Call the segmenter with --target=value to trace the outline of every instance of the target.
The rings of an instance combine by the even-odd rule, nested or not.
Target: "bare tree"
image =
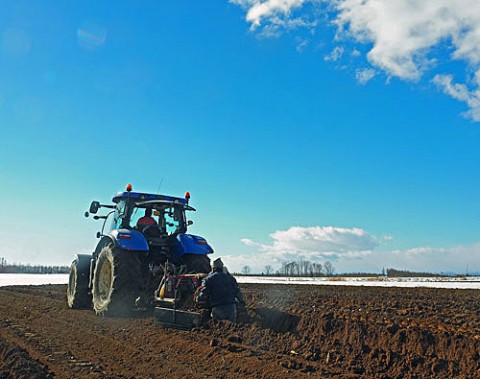
[[[300,275],[300,265],[296,262],[292,262],[292,275],[296,275],[296,276]]]
[[[326,261],[324,265],[325,273],[327,276],[331,276],[333,274],[334,270],[334,268],[331,262],[327,261]]]
[[[250,266],[246,265],[242,267],[242,273],[245,275],[249,275],[251,271]]]
[[[265,269],[265,273],[266,275],[270,275],[273,271],[273,269],[271,265],[266,265],[264,269]]]
[[[321,263],[313,263],[312,266],[313,275],[316,276],[321,276],[323,273],[323,267]]]
[[[293,275],[293,268],[294,262],[282,262],[282,264],[281,273],[285,276],[289,276]]]
[[[306,260],[298,260],[300,261],[283,262],[281,267],[276,273],[285,276],[312,276],[333,275],[334,271],[334,268],[331,262],[327,262],[323,265],[320,263],[313,262]],[[265,270],[270,267],[267,272],[272,274],[273,270],[270,266],[266,266]]]
[[[306,276],[308,273],[308,269],[311,264],[309,261],[301,260],[298,262],[299,270],[299,275],[304,276]]]

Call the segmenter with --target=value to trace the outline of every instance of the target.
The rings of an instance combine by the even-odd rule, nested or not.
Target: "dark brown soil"
[[[473,290],[418,289],[282,285],[251,285],[241,285],[248,307],[239,310],[239,323],[235,325],[228,323],[208,324],[203,328],[191,331],[164,329],[156,326],[151,315],[119,319],[99,318],[93,312],[69,310],[66,306],[66,285],[0,287],[0,378],[301,378],[305,377],[326,378],[480,378],[480,292]]]

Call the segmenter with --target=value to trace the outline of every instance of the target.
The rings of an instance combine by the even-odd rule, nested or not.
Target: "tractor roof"
[[[163,195],[157,194],[151,194],[135,192],[131,192],[125,191],[127,192],[119,192],[113,197],[112,201],[117,203],[121,200],[128,199],[128,198],[133,199],[140,201],[154,201],[156,200],[166,202],[170,202],[174,204],[178,204],[187,205],[188,203],[185,198],[181,198]]]

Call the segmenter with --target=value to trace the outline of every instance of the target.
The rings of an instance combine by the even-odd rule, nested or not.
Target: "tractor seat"
[[[148,240],[148,244],[151,246],[155,246],[166,247],[169,245],[165,238],[159,237],[149,237]]]
[[[161,236],[161,231],[158,225],[148,225],[144,226],[140,225],[138,227],[142,234],[144,234],[147,238],[151,237],[155,237],[160,238]]]

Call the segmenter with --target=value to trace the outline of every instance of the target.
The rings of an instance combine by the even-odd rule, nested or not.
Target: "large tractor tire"
[[[92,298],[89,288],[90,267],[91,255],[79,254],[76,259],[72,262],[69,272],[69,281],[67,287],[67,299],[68,307],[72,309],[80,309],[91,308]]]
[[[93,308],[98,315],[111,317],[120,316],[128,316],[135,307],[135,300],[140,296],[143,284],[139,258],[133,252],[123,250],[116,248],[112,245],[106,245],[101,251],[98,257],[95,268],[93,282]]]
[[[193,254],[185,254],[182,258],[183,263],[187,266],[187,272],[192,273],[209,273],[211,270],[210,263],[210,259],[207,255]]]

